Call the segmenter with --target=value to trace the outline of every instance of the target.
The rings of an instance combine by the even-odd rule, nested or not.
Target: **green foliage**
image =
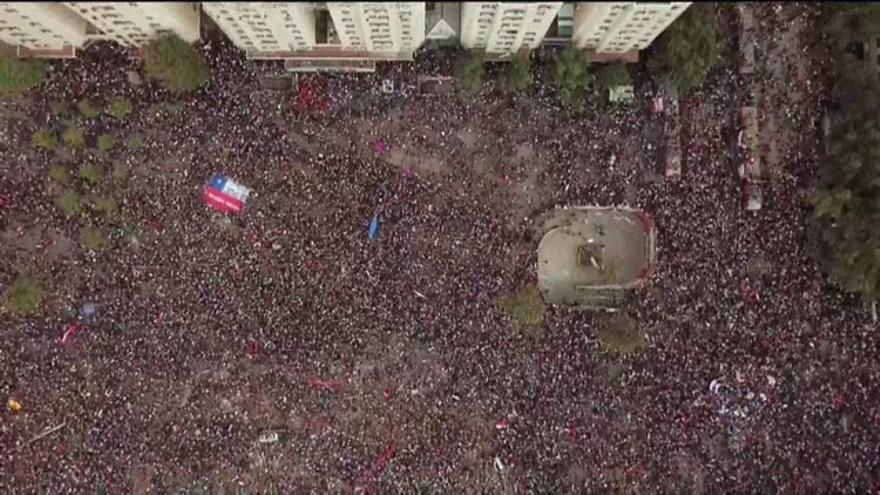
[[[601,347],[604,351],[613,353],[619,356],[624,357],[636,355],[643,351],[647,346],[647,341],[643,333],[638,329],[638,325],[633,319],[626,315],[621,314],[617,314],[601,322],[597,334],[597,339]]]
[[[108,152],[113,148],[114,144],[114,140],[112,136],[108,134],[101,134],[97,140],[97,145],[98,149],[104,152]]]
[[[118,207],[116,202],[113,198],[106,196],[102,196],[94,199],[93,202],[93,207],[98,211],[102,213],[109,218],[115,216],[118,211]]]
[[[101,113],[100,106],[95,103],[90,99],[86,98],[77,103],[77,107],[79,111],[82,116],[88,119],[92,119],[98,117]]]
[[[707,6],[694,5],[678,18],[663,34],[660,43],[661,49],[650,63],[651,69],[656,72],[660,78],[667,78],[681,96],[702,85],[708,72],[718,62],[718,56],[715,20]]]
[[[82,179],[93,185],[97,184],[103,177],[103,172],[99,166],[92,164],[88,164],[81,167],[77,175]]]
[[[69,174],[68,170],[64,167],[60,165],[53,165],[49,170],[49,177],[56,182],[63,183],[67,181]]]
[[[76,148],[81,148],[85,146],[85,140],[84,136],[80,130],[73,126],[69,126],[71,127],[66,128],[62,135],[62,140],[69,146]]]
[[[847,60],[844,56],[839,62],[837,72],[838,78],[834,83],[831,90],[831,97],[844,113],[860,113],[864,111],[880,111],[880,86],[875,82],[874,77],[865,70],[861,61]]]
[[[13,314],[20,316],[24,316],[34,312],[41,304],[45,296],[45,292],[39,280],[32,276],[21,276],[16,281],[8,290],[6,297],[7,305]]]
[[[81,209],[81,203],[79,195],[75,191],[67,190],[60,196],[56,198],[56,204],[67,216],[73,216],[79,213]]]
[[[485,75],[485,53],[481,50],[470,50],[460,54],[456,68],[456,76],[459,87],[466,92],[471,93],[477,92],[482,88]]]
[[[499,306],[516,324],[521,329],[527,329],[531,327],[540,327],[543,323],[546,310],[546,305],[537,287],[533,285],[525,286],[515,293],[501,297],[498,302]]]
[[[143,53],[146,73],[152,78],[158,81],[169,90],[176,93],[192,91],[206,83],[209,74],[208,67],[197,50],[191,45],[176,36],[164,36],[144,46]]]
[[[30,89],[40,85],[45,77],[46,69],[46,65],[44,61],[32,59],[24,60],[6,59],[0,61],[0,97],[13,97],[21,95]]]
[[[533,80],[531,69],[531,59],[528,51],[523,51],[514,58],[511,62],[506,65],[505,74],[505,90],[510,93],[518,93],[527,90],[531,85]]]
[[[858,293],[869,299],[876,299],[880,294],[880,231],[877,227],[880,223],[880,120],[872,113],[851,115],[834,124],[830,138],[831,152],[823,169],[822,179],[814,197],[814,217],[822,228],[822,258],[827,272],[832,281],[847,291]]]
[[[111,99],[108,105],[107,112],[111,115],[118,118],[122,118],[133,112],[133,104],[126,98],[118,97]]]
[[[49,103],[50,109],[54,116],[58,117],[62,117],[66,115],[69,111],[69,107],[66,101],[60,100],[54,100]]]
[[[561,100],[566,107],[573,108],[579,107],[583,103],[587,89],[590,83],[589,60],[586,53],[578,48],[573,44],[569,44],[556,58],[553,65],[552,74],[553,83]]]
[[[853,41],[868,41],[880,34],[880,4],[873,2],[862,2],[858,3],[848,2],[823,4],[823,7],[831,17],[825,27],[825,31],[830,35],[837,50],[841,50]]]
[[[34,145],[38,148],[49,150],[54,149],[57,145],[57,140],[55,136],[52,132],[44,130],[36,131],[32,136],[32,141]]]
[[[138,150],[144,147],[144,142],[142,137],[138,134],[134,134],[129,138],[128,143],[128,147],[132,150]]]
[[[632,84],[632,80],[624,62],[616,62],[603,66],[598,72],[596,77],[595,86],[603,98],[608,99],[609,91],[620,86],[627,86]]]
[[[128,176],[128,169],[125,164],[121,163],[115,163],[113,167],[112,173],[112,177],[117,180],[125,180]]]
[[[85,226],[81,232],[81,243],[84,248],[91,251],[98,251],[103,249],[106,245],[106,239],[104,233],[98,228],[90,226]]]

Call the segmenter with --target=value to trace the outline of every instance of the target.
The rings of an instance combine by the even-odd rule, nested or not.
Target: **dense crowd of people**
[[[650,85],[639,78],[640,98],[630,106],[570,114],[540,79],[531,95],[507,96],[492,87],[473,97],[381,94],[381,80],[390,77],[412,84],[417,72],[450,73],[450,61],[433,54],[410,69],[392,66],[369,75],[311,76],[331,106],[311,110],[296,106],[296,95],[259,90],[259,76],[278,72],[277,64],[248,62],[228,43],[214,41],[202,49],[213,73],[205,89],[176,98],[128,73],[138,65],[116,46],[93,46],[77,60],[55,63],[48,83],[19,106],[6,104],[1,187],[14,201],[0,212],[5,240],[37,230],[42,238],[30,251],[11,241],[1,245],[0,281],[5,289],[22,270],[39,274],[49,295],[33,317],[2,319],[0,391],[22,407],[0,422],[0,486],[12,491],[135,493],[243,489],[258,493],[603,493],[608,491],[789,493],[866,492],[877,490],[876,337],[858,300],[828,287],[810,253],[805,192],[814,182],[822,153],[817,123],[826,86],[817,80],[799,97],[764,111],[782,112],[801,139],[779,145],[787,179],[766,181],[763,210],[744,211],[738,177],[737,118],[743,92],[737,70],[735,11],[719,7],[721,62],[700,90],[682,99],[683,176],[662,179],[662,116],[651,113]],[[651,345],[641,356],[623,361],[600,352],[594,340],[601,314],[550,308],[538,338],[523,338],[495,301],[535,280],[530,218],[558,204],[625,204],[648,210],[658,226],[658,266],[651,285],[630,295],[623,309],[636,319]],[[79,125],[90,138],[109,131],[119,144],[110,153],[38,151],[29,144],[33,131]],[[224,217],[203,205],[200,191],[213,172],[223,172],[255,191],[241,217]],[[116,97],[130,98],[136,110],[126,118],[60,115],[53,102]],[[112,218],[90,211],[68,217],[53,202],[65,187],[119,199],[120,212]],[[788,3],[781,9],[765,6],[757,37],[775,37],[795,16],[814,24],[816,7]],[[102,183],[56,183],[46,177],[49,166],[60,162],[74,171],[88,161],[108,170]],[[76,246],[83,225],[96,225],[108,234],[108,248],[92,253]],[[367,223],[378,212],[382,224],[375,242],[367,237]],[[74,241],[50,259],[50,238]],[[823,73],[830,61],[810,56],[811,74]],[[89,304],[88,324],[71,331],[84,304]],[[778,84],[761,70],[753,84]],[[136,134],[144,147],[125,145]],[[120,163],[129,174],[109,174]],[[403,163],[388,163],[400,151]]]

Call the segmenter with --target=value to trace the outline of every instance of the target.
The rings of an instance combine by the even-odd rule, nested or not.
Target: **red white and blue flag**
[[[203,198],[207,205],[223,213],[239,213],[243,210],[248,197],[251,191],[250,189],[221,174],[214,174],[204,191]]]

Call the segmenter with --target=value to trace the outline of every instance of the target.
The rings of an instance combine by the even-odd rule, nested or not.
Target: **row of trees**
[[[831,120],[830,133],[826,135],[828,155],[821,171],[821,179],[814,196],[814,226],[818,234],[818,256],[831,281],[843,289],[863,296],[868,300],[876,300],[880,294],[880,190],[880,119],[877,112],[880,108],[880,83],[876,79],[874,60],[865,60],[868,42],[880,37],[880,5],[871,3],[859,4],[840,3],[828,7],[825,29],[831,41],[832,56],[837,62],[837,73],[832,89],[833,110],[830,115]]]
[[[621,62],[604,65],[595,75],[590,72],[590,60],[585,52],[570,45],[554,59],[551,68],[552,83],[564,104],[569,107],[576,107],[584,101],[590,89],[607,96],[608,90],[618,86],[631,84],[631,77],[625,64]],[[466,92],[474,93],[482,88],[485,78],[485,54],[477,49],[467,52],[463,52],[456,69],[456,74],[460,87]],[[524,51],[516,55],[512,61],[506,63],[503,75],[503,89],[509,93],[520,93],[528,90],[533,82],[533,74],[532,59],[529,52]]]
[[[694,6],[673,23],[659,40],[660,50],[651,60],[650,66],[660,78],[673,84],[683,94],[700,85],[717,59],[714,20],[708,9],[702,6]],[[199,53],[192,45],[174,36],[165,36],[148,44],[142,50],[145,72],[175,94],[191,91],[207,83],[209,69]],[[568,106],[578,106],[585,98],[591,86],[601,94],[607,94],[608,90],[617,86],[630,84],[630,77],[625,65],[621,63],[606,65],[594,76],[590,71],[590,60],[585,52],[570,45],[555,58],[552,69],[552,80],[562,101]],[[16,60],[13,53],[0,54],[0,96],[16,96],[40,84],[45,76],[46,66],[42,60]],[[485,55],[478,51],[470,51],[460,60],[457,70],[460,86],[467,91],[477,91],[482,85],[485,74]],[[505,89],[512,93],[526,91],[533,82],[531,60],[528,52],[518,54],[505,70]]]
[[[209,73],[208,67],[198,51],[190,44],[174,36],[165,36],[154,41],[145,46],[142,51],[144,66],[147,75],[158,82],[173,93],[181,93],[194,90],[206,83]],[[40,85],[46,76],[46,61],[34,59],[18,59],[13,50],[0,54],[0,97],[13,97],[18,96]]]
[[[689,9],[665,31],[657,43],[658,48],[649,61],[648,67],[660,83],[672,85],[682,96],[702,85],[708,72],[716,65],[718,58],[715,20],[709,6],[697,5]],[[582,103],[591,89],[606,96],[609,89],[632,83],[626,64],[621,62],[603,65],[594,75],[591,71],[590,61],[586,52],[570,45],[553,59],[551,70],[551,82],[565,106],[574,107]],[[485,76],[485,54],[478,50],[462,53],[457,68],[457,76],[460,86],[467,92],[475,92],[482,87]],[[503,85],[504,89],[512,94],[527,90],[532,85],[532,60],[527,50],[516,55],[505,67]]]

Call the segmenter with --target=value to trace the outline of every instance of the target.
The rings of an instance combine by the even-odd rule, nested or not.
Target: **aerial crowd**
[[[2,319],[0,393],[21,406],[0,421],[0,487],[23,493],[174,493],[197,490],[248,490],[255,493],[604,493],[617,491],[727,493],[865,493],[878,489],[876,328],[859,300],[828,285],[810,251],[808,191],[816,179],[823,152],[819,124],[826,86],[818,76],[785,111],[802,138],[781,145],[784,174],[767,180],[762,210],[743,209],[736,141],[744,81],[738,76],[733,12],[722,6],[721,61],[698,91],[682,98],[683,175],[662,177],[663,116],[652,112],[650,75],[636,68],[636,101],[616,107],[572,112],[561,107],[537,66],[535,88],[527,95],[507,96],[490,82],[482,93],[471,97],[381,93],[381,80],[393,77],[411,85],[419,73],[451,74],[451,58],[431,53],[411,67],[381,66],[376,74],[300,77],[327,104],[305,109],[294,92],[262,91],[259,76],[281,72],[276,64],[248,61],[227,42],[214,41],[201,48],[212,72],[207,86],[177,98],[135,74],[137,62],[113,45],[92,47],[76,60],[55,63],[46,84],[18,105],[4,103],[0,192],[13,200],[0,209],[2,289],[24,268],[44,279],[48,296],[34,316]],[[538,334],[523,335],[499,307],[497,299],[536,281],[531,219],[555,206],[575,204],[635,206],[652,214],[658,230],[658,265],[650,285],[629,295],[621,310],[634,318],[650,344],[644,353],[624,360],[601,351],[594,336],[603,314],[549,308]],[[116,217],[63,213],[54,201],[62,187],[46,175],[51,164],[64,163],[74,170],[87,160],[105,167],[104,181],[79,185],[84,194],[110,194],[120,203]],[[37,150],[30,143],[35,130],[74,123],[90,137],[110,132],[119,144],[105,153]],[[200,191],[216,171],[232,177],[253,191],[243,215],[222,215],[205,206]],[[52,102],[128,97],[135,109],[127,118],[60,116]],[[103,250],[83,249],[77,244],[83,225],[98,225],[108,236]],[[794,3],[775,15],[784,20],[810,8]],[[40,232],[32,250],[6,239],[25,237]],[[828,60],[810,57],[811,73],[822,74]],[[770,36],[785,23],[768,21],[758,36]],[[371,217],[381,219],[375,240],[366,234]],[[759,76],[748,84],[777,84]],[[137,134],[143,146],[126,145]]]

